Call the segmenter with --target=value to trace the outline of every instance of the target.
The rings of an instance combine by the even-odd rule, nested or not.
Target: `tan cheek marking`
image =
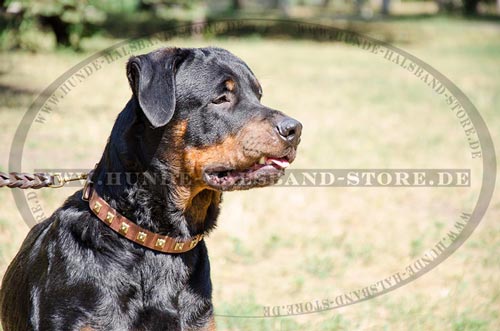
[[[222,143],[211,146],[199,148],[188,148],[185,153],[184,159],[187,170],[194,178],[201,178],[203,168],[210,164],[228,164],[233,160],[241,156],[240,143],[235,137],[227,137]]]
[[[173,170],[178,173],[180,172],[182,164],[182,156],[185,144],[184,139],[185,133],[187,129],[187,121],[185,120],[174,124],[171,128],[167,128],[168,132],[168,137],[165,138],[168,142],[168,146],[166,148],[166,152],[160,157],[168,161]]]
[[[187,129],[187,120],[183,120],[173,125],[173,126],[170,130],[170,134],[173,140],[176,147],[179,146],[183,145],[184,141],[184,137]]]
[[[195,224],[202,224],[206,216],[207,211],[211,204],[215,204],[216,205],[220,204],[221,193],[211,190],[205,189],[193,197],[191,199],[186,205],[185,210],[189,220]]]
[[[171,170],[180,176],[183,176],[182,169],[183,160],[182,157],[185,145],[184,138],[187,128],[188,121],[184,120],[173,124],[171,127],[167,128],[168,136],[164,138],[168,141],[168,146],[166,147],[166,151],[161,157],[167,161]],[[191,195],[191,191],[188,186],[176,184],[171,188],[172,198],[177,206],[185,206],[190,199]],[[179,180],[187,180],[182,178]]]
[[[190,188],[186,186],[175,185],[172,189],[172,200],[175,204],[178,207],[183,211],[187,209],[189,204],[191,200],[194,195]]]
[[[208,165],[213,165],[217,164],[241,167],[250,166],[252,162],[263,154],[281,154],[285,145],[276,135],[270,123],[258,121],[254,121],[244,126],[238,135],[228,137],[221,143],[216,145],[198,148],[187,148],[184,157],[185,171],[195,179],[201,179],[203,169]]]

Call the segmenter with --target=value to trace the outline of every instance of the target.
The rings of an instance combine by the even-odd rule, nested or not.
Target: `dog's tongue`
[[[281,168],[287,168],[290,164],[287,159],[283,158],[268,158],[267,157],[266,164],[275,164]]]

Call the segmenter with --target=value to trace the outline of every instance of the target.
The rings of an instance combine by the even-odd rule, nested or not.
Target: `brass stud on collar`
[[[184,246],[184,242],[176,242],[174,249],[174,250],[178,251],[182,250]]]
[[[124,222],[122,222],[120,226],[119,231],[121,234],[126,235],[128,231],[130,226]]]
[[[141,243],[144,243],[146,239],[147,235],[145,232],[139,232],[137,235],[136,240]]]
[[[102,204],[98,203],[100,202],[95,202],[94,207],[92,209],[96,214],[100,214],[99,213],[102,207]]]
[[[155,244],[155,248],[159,248],[161,249],[165,246],[166,242],[166,240],[164,239],[159,238],[159,240],[158,238]]]
[[[109,224],[110,225],[111,225],[115,217],[115,215],[110,212],[108,212],[105,218],[105,222]]]
[[[201,234],[196,236],[195,236],[193,240],[191,241],[190,246],[191,249],[195,247],[203,238],[203,234]]]

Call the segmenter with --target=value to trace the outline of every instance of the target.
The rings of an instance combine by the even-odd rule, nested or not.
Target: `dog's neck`
[[[157,179],[157,174],[146,172],[137,174],[124,168],[112,167],[103,160],[98,166],[93,177],[94,187],[98,194],[120,213],[138,225],[151,231],[167,235],[188,237],[198,234],[209,232],[215,225],[222,193],[206,189],[198,192],[189,187],[181,187],[172,179],[168,175],[162,174],[161,179]]]
[[[153,137],[162,133],[157,132],[142,132],[143,128],[131,127],[126,132],[116,130],[117,126],[123,128],[123,122],[128,123],[135,122],[129,104],[118,118],[109,140],[102,157],[94,172],[92,179],[94,183],[94,188],[101,197],[120,213],[138,225],[151,231],[166,235],[187,237],[208,232],[214,228],[219,211],[219,206],[221,199],[221,193],[216,191],[198,188],[188,181],[182,179],[177,172],[179,167],[158,158],[155,151],[161,143],[160,137]],[[159,141],[158,146],[151,146],[150,141]],[[137,139],[137,130],[141,130],[141,139]],[[148,141],[149,145],[143,145],[144,141]]]

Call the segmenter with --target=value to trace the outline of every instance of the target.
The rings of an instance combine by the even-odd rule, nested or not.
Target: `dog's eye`
[[[212,101],[213,104],[220,104],[224,103],[229,102],[229,100],[227,96],[226,95],[222,95],[213,100]]]

